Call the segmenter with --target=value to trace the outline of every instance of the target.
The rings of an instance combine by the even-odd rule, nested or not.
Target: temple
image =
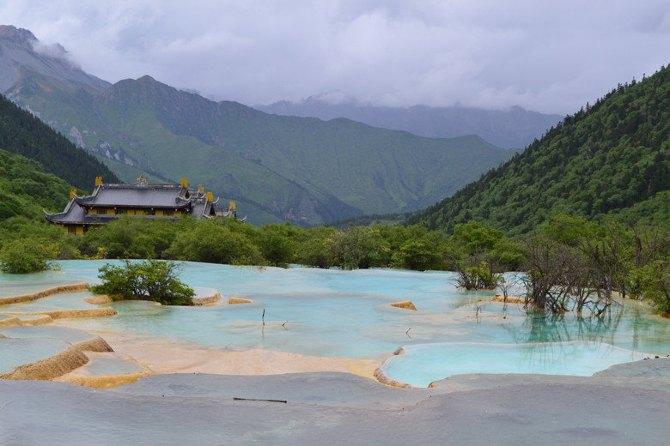
[[[70,234],[84,234],[90,227],[108,223],[121,216],[129,215],[149,219],[171,219],[188,215],[198,218],[211,218],[217,216],[236,217],[236,206],[234,201],[230,201],[227,209],[220,208],[212,192],[206,192],[201,186],[196,190],[189,189],[188,182],[185,178],[180,179],[180,184],[149,184],[144,177],[140,177],[135,185],[125,184],[104,184],[101,177],[96,177],[95,188],[92,194],[87,196],[78,196],[71,190],[70,199],[63,212],[54,214],[44,213],[49,222],[65,226]]]

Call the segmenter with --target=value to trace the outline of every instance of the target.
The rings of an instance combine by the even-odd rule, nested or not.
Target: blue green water
[[[59,327],[40,326],[38,327],[17,327],[0,329],[0,374],[10,372],[17,367],[26,364],[34,363],[48,358],[64,351],[73,344],[90,339],[88,334],[71,328]]]
[[[7,373],[22,365],[33,363],[40,361],[55,355],[67,349],[70,345],[58,339],[46,339],[36,342],[30,339],[0,339],[0,374]]]
[[[607,343],[582,341],[566,342],[521,343],[517,344],[441,343],[413,345],[406,347],[402,355],[392,357],[385,363],[383,368],[386,375],[403,382],[418,387],[426,387],[438,377],[475,373],[520,373],[588,376],[615,364],[643,359],[645,354],[615,347]]]
[[[86,303],[85,298],[90,297],[91,293],[87,291],[75,292],[60,293],[33,301],[4,305],[0,306],[0,312],[14,313],[41,312],[45,312],[64,309],[80,309],[95,308],[98,306]]]
[[[506,345],[584,341],[583,346],[614,346],[627,351],[661,354],[670,354],[670,324],[642,307],[631,305],[602,322],[584,321],[568,316],[561,320],[528,317],[519,307],[511,306],[504,313],[501,304],[483,303],[477,318],[474,302],[493,293],[468,293],[455,288],[455,274],[447,272],[417,272],[390,270],[369,270],[347,271],[294,268],[289,269],[244,267],[185,262],[181,265],[180,277],[191,286],[217,289],[226,298],[236,294],[255,300],[251,305],[222,305],[211,307],[163,307],[144,302],[113,303],[119,314],[111,318],[85,319],[74,322],[81,329],[113,330],[192,342],[205,346],[241,349],[262,348],[313,355],[384,359],[400,346],[419,346],[420,355],[406,354],[392,360],[398,364],[388,369],[394,379],[425,382],[426,371],[435,380],[457,372],[482,370],[474,366],[478,357],[486,361],[488,372],[505,372],[511,362],[521,364]],[[42,288],[54,283],[92,282],[96,280],[98,268],[106,261],[62,261],[58,271],[18,277],[0,274],[0,295],[20,294],[23,287],[36,287],[30,278],[34,276]],[[550,349],[550,357],[557,359],[580,355],[585,363],[592,361],[597,367],[583,369],[559,360],[547,362],[546,373],[589,374],[603,364],[602,356],[620,362],[629,356],[602,353],[608,350],[576,347],[577,350]],[[420,311],[414,312],[391,308],[389,304],[402,299],[411,299]],[[464,355],[444,347],[445,343],[473,343]],[[519,366],[515,370],[522,372],[537,369]],[[265,327],[260,321],[265,310]]]

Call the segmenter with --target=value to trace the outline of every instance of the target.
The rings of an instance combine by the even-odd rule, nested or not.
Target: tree
[[[296,243],[295,239],[301,235],[299,229],[286,224],[283,225],[268,225],[261,228],[259,232],[258,242],[263,256],[270,265],[284,267],[295,260]]]
[[[435,245],[426,240],[420,239],[417,240],[411,239],[403,243],[399,250],[393,254],[393,262],[396,267],[422,271],[432,269],[439,269],[442,265],[441,253],[437,250]]]
[[[0,270],[7,273],[22,274],[43,271],[50,267],[49,260],[56,257],[56,249],[53,244],[43,243],[39,240],[25,239],[16,239],[3,244],[0,253]]]
[[[345,269],[366,268],[384,266],[383,258],[388,257],[389,248],[386,242],[374,228],[358,227],[354,227],[343,231],[337,232],[330,240],[330,249],[332,253],[335,264]]]
[[[265,263],[260,250],[245,233],[236,226],[230,227],[216,221],[207,220],[196,224],[192,230],[179,233],[167,252],[173,258],[183,260],[242,265],[260,265]]]
[[[134,299],[155,301],[165,305],[193,305],[194,290],[183,283],[177,278],[177,265],[172,262],[153,260],[134,262],[126,260],[122,266],[105,265],[99,269],[99,277],[103,282],[91,288],[93,292],[100,294],[107,294],[115,300],[123,300]]]
[[[670,262],[662,260],[655,260],[641,267],[636,268],[631,272],[630,279],[633,291],[635,296],[643,296],[651,300],[658,310],[666,316],[670,316]]]

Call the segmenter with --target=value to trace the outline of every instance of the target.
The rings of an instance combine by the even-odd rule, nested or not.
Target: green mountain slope
[[[657,193],[651,197],[639,202],[628,208],[619,209],[610,213],[617,216],[618,220],[630,225],[639,224],[650,226],[670,228],[670,190],[666,190]]]
[[[238,199],[240,212],[255,222],[286,220],[303,224],[332,222],[373,213],[407,212],[418,209],[454,192],[486,171],[509,158],[511,154],[474,136],[449,139],[423,138],[404,132],[376,128],[344,119],[328,120],[270,115],[234,102],[214,102],[200,96],[175,89],[146,76],[136,80],[125,80],[109,86],[76,68],[65,76],[65,65],[58,65],[58,72],[43,64],[46,56],[33,54],[32,46],[21,42],[33,35],[5,30],[13,36],[10,42],[0,34],[0,50],[12,47],[7,58],[14,68],[10,77],[14,83],[4,91],[12,100],[32,111],[79,146],[94,154],[126,181],[140,172],[173,181],[185,175],[194,183],[204,183],[221,197]],[[0,78],[6,68],[0,65]]]
[[[615,211],[619,212],[641,203],[629,211],[629,215],[662,215],[667,193],[659,193],[670,188],[670,70],[666,67],[644,81],[618,86],[595,104],[569,117],[504,165],[491,171],[453,196],[412,217],[410,221],[424,223],[429,226],[450,229],[456,224],[473,219],[481,220],[515,233],[526,232],[545,220],[551,214],[557,212],[570,212],[592,218]]]
[[[110,170],[94,157],[75,146],[66,138],[52,129],[30,113],[18,107],[0,94],[0,148],[23,155],[38,162],[45,170],[54,174],[75,186],[84,189],[90,189],[92,185],[92,179],[97,175],[103,175],[111,181],[116,179]]]
[[[414,210],[452,193],[485,170],[507,159],[510,154],[474,136],[450,139],[421,138],[404,132],[379,129],[344,119],[330,121],[270,115],[234,102],[214,102],[193,94],[180,91],[145,76],[137,80],[120,81],[96,95],[84,90],[74,91],[33,73],[10,91],[13,98],[23,105],[39,112],[51,125],[78,136],[82,145],[97,153],[161,177],[174,180],[185,175],[195,182],[201,182],[227,198],[234,198],[278,219],[308,224],[330,222],[366,214]]]
[[[30,218],[41,218],[43,209],[51,211],[61,210],[67,200],[69,187],[66,182],[52,174],[45,172],[39,164],[22,156],[0,149],[0,220],[15,216],[24,216]]]

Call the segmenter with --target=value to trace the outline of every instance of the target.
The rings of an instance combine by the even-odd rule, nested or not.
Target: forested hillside
[[[636,213],[658,221],[668,214],[668,193],[662,193],[670,188],[670,70],[666,66],[652,76],[641,81],[618,86],[593,105],[588,105],[553,128],[541,139],[500,167],[485,174],[480,180],[470,184],[453,196],[412,217],[411,221],[451,230],[457,224],[476,219],[513,233],[522,233],[530,230],[546,220],[551,214],[562,212],[578,214],[591,219],[614,211],[635,220]]]
[[[53,211],[61,210],[67,200],[68,194],[68,184],[61,179],[44,171],[37,163],[22,156],[2,150],[0,150],[0,221],[13,216],[23,216],[36,219],[42,218],[42,209]]]
[[[120,81],[97,95],[79,89],[76,93],[34,73],[10,91],[11,96],[24,106],[39,111],[44,119],[56,128],[71,129],[80,145],[104,157],[110,156],[123,162],[109,164],[113,170],[121,163],[172,181],[186,175],[193,183],[204,183],[219,195],[239,200],[243,216],[252,210],[252,221],[257,223],[285,220],[301,224],[326,223],[367,214],[415,210],[424,207],[473,180],[483,171],[509,159],[510,152],[496,147],[475,136],[449,139],[428,139],[403,132],[375,128],[349,120],[341,119],[326,122],[313,118],[286,117],[267,114],[234,102],[214,102],[200,96],[178,90],[146,76],[133,80]]]
[[[203,183],[221,197],[238,199],[240,213],[254,223],[288,221],[304,225],[334,222],[367,214],[415,211],[451,194],[487,170],[510,158],[511,153],[472,135],[449,139],[435,139],[419,137],[406,132],[378,128],[345,119],[323,121],[318,119],[271,115],[237,103],[228,101],[215,102],[198,95],[178,90],[146,76],[121,81],[111,85],[92,76],[56,57],[36,53],[33,46],[37,40],[29,31],[0,26],[0,79],[6,95],[21,106],[34,112],[45,122],[65,135],[78,146],[95,155],[126,181],[133,181],[141,173],[166,181],[175,181],[186,175],[193,184]],[[81,181],[56,173],[78,187]],[[87,185],[93,177],[80,168]]]
[[[117,181],[116,177],[107,167],[85,151],[79,149],[66,138],[52,129],[30,113],[18,107],[6,98],[0,94],[0,148],[34,160],[40,164],[43,169],[56,175],[74,186],[87,190],[92,188],[95,176],[101,175],[108,181]]]

